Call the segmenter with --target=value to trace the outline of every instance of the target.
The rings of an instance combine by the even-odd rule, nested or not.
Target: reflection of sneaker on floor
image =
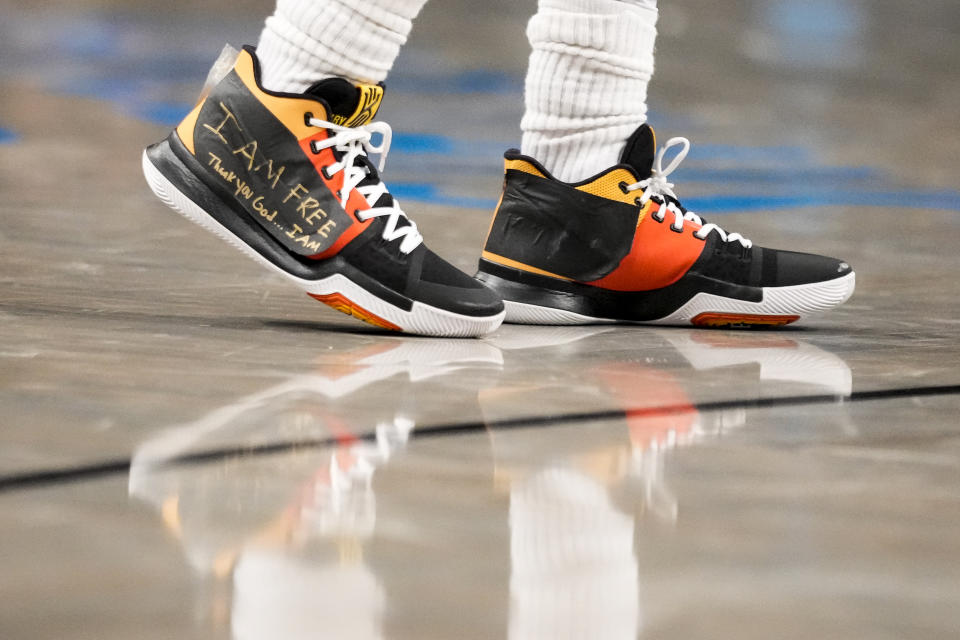
[[[504,191],[485,245],[477,277],[501,294],[506,304],[508,322],[536,324],[580,324],[605,321],[642,322],[704,326],[745,325],[783,325],[842,303],[853,293],[855,275],[848,264],[827,257],[756,247],[746,238],[707,223],[681,205],[667,179],[689,150],[689,142],[682,138],[670,140],[654,159],[656,144],[652,129],[644,124],[628,140],[619,165],[583,182],[568,185],[553,178],[537,161],[514,150],[506,152]],[[662,167],[664,152],[678,144],[683,147],[666,169]]]
[[[128,493],[154,506],[177,535],[183,538],[193,566],[206,571],[228,549],[237,550],[269,536],[287,542],[314,537],[330,539],[364,539],[372,535],[377,512],[372,482],[376,471],[405,449],[418,421],[416,398],[435,399],[438,389],[444,389],[454,406],[476,406],[476,391],[468,384],[460,391],[442,384],[445,375],[468,368],[472,371],[465,379],[480,385],[484,372],[498,372],[504,362],[500,350],[481,340],[428,340],[387,336],[358,348],[336,348],[319,356],[314,373],[293,377],[240,398],[189,423],[165,429],[137,447],[130,466]],[[390,377],[395,394],[393,402],[371,402],[369,391]],[[246,454],[243,465],[228,462],[241,451]],[[288,451],[283,457],[253,455],[257,451],[264,453]],[[211,464],[189,464],[207,459]],[[428,386],[433,379],[441,386]]]
[[[480,340],[427,340],[389,336],[368,345],[325,353],[318,361],[313,372],[292,377],[237,399],[189,423],[166,429],[138,447],[134,457],[134,469],[158,465],[210,451],[257,447],[298,440],[315,443],[325,437],[353,441],[369,437],[371,430],[381,424],[416,422],[419,416],[408,416],[401,410],[405,402],[436,390],[416,385],[468,368],[477,374],[502,369],[503,357],[499,348]],[[373,403],[363,392],[371,386],[396,376],[404,376],[393,381],[394,388],[402,389],[393,402]],[[474,391],[469,388],[464,394],[472,400]]]
[[[478,398],[489,430],[495,456],[498,487],[545,466],[566,464],[575,459],[582,466],[608,470],[610,479],[628,476],[643,490],[643,505],[665,522],[676,519],[678,503],[664,481],[664,468],[673,449],[712,442],[747,425],[750,402],[775,391],[777,395],[811,393],[850,394],[852,383],[851,369],[839,356],[783,334],[715,332],[655,328],[643,332],[646,358],[640,360],[616,348],[610,338],[622,335],[622,331],[595,327],[506,327],[483,340],[504,349],[505,365],[500,384],[479,390]],[[547,439],[540,429],[502,428],[517,416],[529,415],[532,407],[549,407],[554,411],[596,415],[603,418],[603,429],[590,432],[593,450],[585,451],[583,436],[588,420],[552,425]],[[710,386],[724,367],[738,383],[730,389],[744,401],[744,405],[701,410],[699,403],[717,399]],[[509,375],[525,363],[536,363],[564,348],[573,366],[554,369],[549,377]],[[514,363],[514,352],[529,349]]]
[[[852,371],[844,360],[834,354],[802,341],[785,338],[780,335],[751,335],[660,330],[660,334],[698,371],[754,363],[760,366],[759,376],[760,382],[776,382],[781,394],[786,383],[795,383],[824,390],[842,396],[852,393]]]
[[[270,268],[291,279],[317,300],[380,327],[427,335],[474,336],[494,330],[503,318],[503,305],[496,295],[425,248],[415,224],[408,220],[386,188],[367,153],[380,153],[381,170],[392,137],[388,124],[371,122],[381,101],[383,87],[372,85],[355,86],[337,77],[319,82],[302,95],[269,92],[261,87],[254,49],[244,48],[232,68],[212,72],[212,88],[168,138],[146,149],[142,166],[149,185],[165,203]],[[370,140],[379,134],[379,146]]]
[[[499,349],[510,351],[514,350],[553,347],[571,344],[589,337],[616,330],[612,327],[598,326],[563,326],[559,327],[517,326],[505,326],[483,340]]]

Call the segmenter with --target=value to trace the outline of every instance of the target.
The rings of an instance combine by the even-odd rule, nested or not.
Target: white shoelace
[[[409,224],[398,228],[400,217],[406,217],[395,197],[390,207],[374,206],[380,197],[388,192],[386,185],[380,179],[371,185],[358,186],[368,175],[367,168],[354,164],[360,155],[379,154],[378,170],[383,171],[392,138],[392,130],[389,124],[382,122],[373,122],[357,127],[345,127],[311,116],[307,121],[309,125],[329,130],[331,134],[326,140],[310,143],[315,154],[327,148],[334,148],[344,154],[340,160],[324,168],[329,176],[344,171],[344,181],[339,195],[341,202],[345,205],[351,191],[355,188],[364,197],[371,208],[355,213],[360,222],[383,216],[388,216],[382,236],[385,241],[401,240],[399,250],[406,255],[422,243],[423,239],[415,223],[407,218]],[[383,137],[380,145],[373,145],[371,141],[374,134],[379,134]]]
[[[670,227],[680,233],[683,229],[684,221],[689,221],[702,226],[693,235],[702,240],[706,239],[711,231],[716,231],[724,242],[740,242],[744,248],[752,247],[753,242],[738,233],[728,233],[716,224],[712,223],[704,224],[700,216],[690,211],[683,213],[676,203],[677,197],[673,190],[674,184],[667,180],[668,176],[680,165],[687,155],[691,146],[689,140],[683,137],[673,137],[659,151],[650,177],[636,183],[626,186],[626,191],[644,190],[639,202],[642,206],[654,197],[661,206],[652,216],[661,223],[664,219],[667,211],[673,214],[674,220]],[[662,164],[666,151],[678,145],[683,146],[664,170]],[[667,196],[675,200],[668,201]]]

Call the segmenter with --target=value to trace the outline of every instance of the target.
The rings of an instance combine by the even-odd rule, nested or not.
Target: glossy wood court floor
[[[481,340],[412,339],[374,330],[313,301],[153,199],[140,175],[139,155],[188,109],[222,45],[254,42],[270,2],[0,1],[0,636],[3,640],[174,638],[286,639],[960,638],[960,185],[960,6],[951,0],[906,3],[883,0],[672,0],[663,4],[650,119],[663,138],[684,134],[695,144],[676,181],[685,204],[762,245],[833,254],[855,265],[859,289],[843,308],[791,329],[749,332],[605,326],[566,328],[507,326]],[[438,253],[471,272],[499,191],[503,150],[518,143],[530,1],[434,0],[424,11],[389,83],[383,116],[397,131],[385,178]]]

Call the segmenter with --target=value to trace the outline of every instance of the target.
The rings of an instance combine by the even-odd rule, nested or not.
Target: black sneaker
[[[681,206],[667,178],[686,155],[690,143],[684,138],[674,138],[655,156],[656,144],[653,130],[644,124],[627,141],[620,164],[580,183],[568,184],[556,180],[534,159],[513,150],[507,152],[504,191],[489,232],[476,277],[499,293],[506,303],[506,322],[529,324],[584,324],[602,322],[637,322],[694,326],[785,325],[848,300],[855,287],[855,275],[848,263],[821,256],[757,247],[738,233],[728,233]],[[666,150],[679,144],[683,147],[665,170],[661,167]]]
[[[390,126],[373,120],[383,95],[382,85],[354,85],[338,77],[321,81],[302,94],[277,93],[263,89],[254,48],[244,47],[231,67],[227,61],[221,78],[213,78],[210,90],[166,139],[145,149],[142,169],[153,192],[170,207],[214,233],[258,261],[297,283],[313,298],[379,327],[418,334],[442,336],[477,336],[497,329],[505,314],[500,297],[427,249],[415,224],[406,217],[379,177],[391,138]],[[380,154],[380,167],[375,167],[366,154]],[[379,146],[370,142],[379,133]]]

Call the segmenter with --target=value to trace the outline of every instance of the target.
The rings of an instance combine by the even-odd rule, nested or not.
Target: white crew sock
[[[538,12],[528,24],[527,33],[532,49],[525,85],[525,113],[522,120],[522,152],[539,160],[558,180],[573,182],[589,177],[617,163],[625,141],[646,119],[647,86],[654,70],[654,47],[658,12],[655,0],[539,0]]]
[[[276,91],[301,92],[319,80],[338,75],[356,83],[376,83],[385,79],[412,27],[412,22],[427,0],[278,0],[275,13],[267,19],[257,47],[257,54],[261,64],[264,87]]]

